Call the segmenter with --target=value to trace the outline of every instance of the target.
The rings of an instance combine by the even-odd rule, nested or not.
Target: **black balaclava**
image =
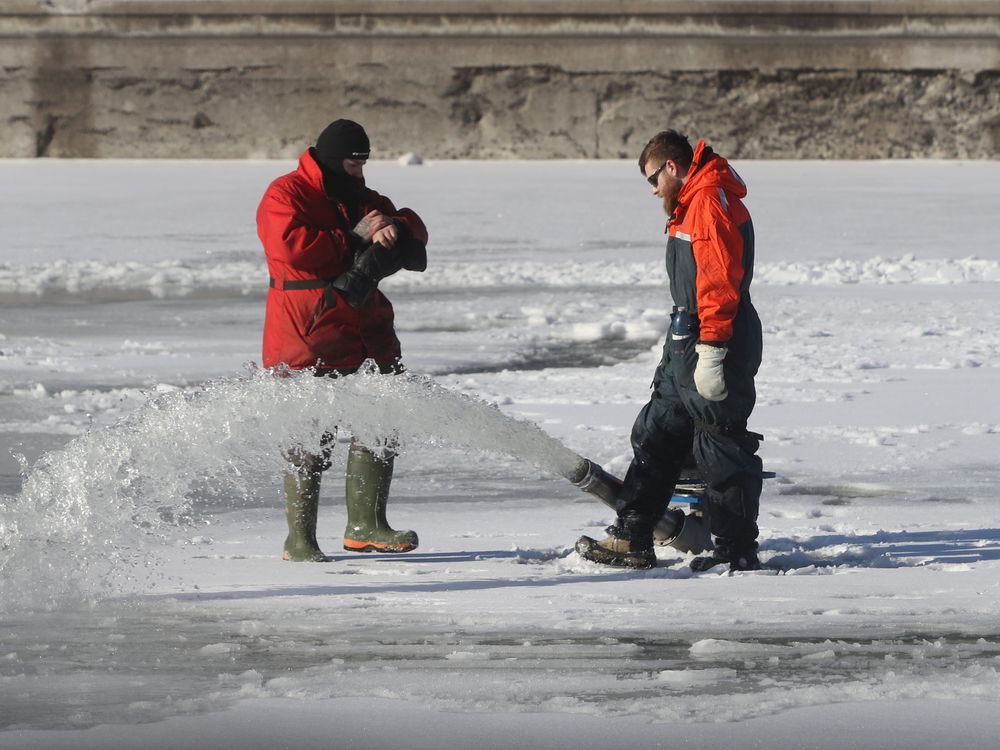
[[[338,119],[328,125],[320,135],[313,150],[313,154],[323,173],[324,187],[328,195],[344,202],[352,213],[360,210],[359,201],[365,183],[363,178],[356,178],[344,172],[343,161],[347,159],[363,161],[368,159],[370,154],[370,144],[369,139],[362,126],[352,120]]]

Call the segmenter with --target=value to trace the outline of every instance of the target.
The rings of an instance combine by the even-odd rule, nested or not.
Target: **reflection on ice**
[[[990,662],[1000,658],[1000,640],[955,635],[910,633],[871,639],[832,639],[791,636],[745,637],[739,640],[703,638],[696,634],[620,636],[525,630],[471,632],[428,622],[415,629],[398,622],[379,629],[348,630],[324,608],[298,610],[293,617],[275,618],[273,610],[207,608],[199,602],[148,601],[144,604],[106,603],[98,609],[68,609],[47,617],[9,618],[5,624],[5,652],[0,659],[0,684],[21,686],[7,692],[0,728],[71,728],[106,723],[142,723],[179,714],[221,709],[243,698],[393,697],[448,711],[534,712],[547,710],[611,716],[636,715],[681,722],[730,721],[773,713],[788,707],[943,694],[955,699],[994,699],[1000,676]]]

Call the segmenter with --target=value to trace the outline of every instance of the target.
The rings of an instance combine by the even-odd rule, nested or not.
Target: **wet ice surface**
[[[598,530],[593,507],[561,496],[562,506],[515,499],[500,477],[485,485],[499,497],[473,504],[411,498],[406,482],[400,488],[399,523],[421,528],[423,547],[412,555],[376,557],[336,552],[336,536],[320,535],[333,561],[304,570],[275,560],[281,520],[265,509],[212,514],[159,551],[164,560],[143,596],[8,616],[4,621],[1,667],[8,727],[81,727],[104,723],[135,723],[224,708],[240,700],[288,697],[317,700],[350,696],[392,698],[444,711],[559,712],[675,722],[739,721],[788,709],[843,702],[935,698],[994,700],[1000,644],[995,628],[994,576],[975,573],[998,555],[996,538],[970,556],[970,537],[939,530],[907,534],[815,535],[790,559],[770,548],[764,556],[783,570],[736,577],[690,574],[680,553],[661,549],[661,568],[642,574],[608,571],[584,562],[552,540]],[[811,516],[821,502],[816,495],[789,507]],[[522,482],[523,495],[536,496],[545,482]],[[328,510],[329,525],[343,518],[338,509]],[[467,525],[447,521],[459,513]]]
[[[759,243],[754,299],[764,321],[766,352],[753,428],[766,434],[761,456],[778,477],[766,483],[762,505],[762,557],[774,570],[738,576],[690,573],[686,556],[664,547],[656,571],[612,572],[581,561],[571,549],[580,533],[598,537],[612,514],[557,476],[568,448],[621,475],[628,464],[628,429],[645,399],[670,303],[661,277],[661,219],[630,163],[442,164],[413,169],[373,164],[372,184],[422,212],[433,230],[429,273],[387,283],[412,378],[388,393],[379,378],[338,394],[306,381],[282,394],[244,365],[257,359],[263,303],[251,216],[260,190],[285,164],[15,163],[0,164],[30,188],[4,204],[7,245],[0,274],[0,414],[3,550],[0,620],[0,746],[89,746],[96,724],[139,726],[171,717],[190,731],[215,712],[259,704],[281,717],[308,705],[300,730],[354,698],[387,701],[385,722],[363,737],[386,739],[414,708],[440,727],[421,736],[454,739],[465,716],[508,716],[537,729],[532,742],[567,731],[563,716],[611,721],[620,738],[640,725],[666,742],[702,722],[733,722],[763,743],[778,727],[844,724],[860,738],[859,704],[880,706],[878,722],[911,747],[936,746],[930,720],[945,699],[985,707],[948,727],[955,746],[985,747],[1000,678],[1000,513],[997,456],[1000,329],[998,254],[987,203],[1000,187],[1000,171],[992,164],[746,164]],[[319,541],[333,559],[327,565],[290,565],[277,559],[284,533],[277,483],[278,446],[309,434],[317,407],[363,432],[395,428],[403,437],[390,510],[394,525],[419,531],[422,547],[406,557],[341,554],[343,445],[324,484]],[[406,409],[423,372],[470,411],[448,427],[448,397]],[[94,213],[102,195],[75,191],[73,170],[130,203],[132,213]],[[27,221],[54,202],[70,220],[56,224]],[[251,748],[254,733],[229,725],[228,741]],[[561,443],[519,442],[535,425]],[[574,745],[607,743],[596,723]],[[942,209],[952,218],[947,227],[916,219]],[[193,178],[204,195],[170,187]],[[557,205],[546,222],[536,217],[545,200]],[[165,191],[141,189],[150,172]],[[844,711],[797,718],[833,704]],[[26,730],[77,729],[66,736]],[[469,179],[483,189],[454,192]]]
[[[34,631],[34,639],[52,639],[48,648],[13,638],[8,646],[29,650],[28,664],[0,672],[5,682],[18,680],[5,699],[6,727],[75,728],[107,723],[142,723],[188,713],[218,710],[250,698],[390,697],[449,711],[556,712],[688,722],[749,719],[793,707],[945,695],[953,699],[993,700],[998,684],[989,666],[1000,656],[1000,640],[960,634],[899,633],[882,637],[759,636],[751,639],[699,638],[699,634],[636,633],[619,636],[532,629],[470,632],[446,622],[425,624],[421,629],[390,624],[374,634],[370,623],[345,627],[343,613],[302,603],[279,619],[273,606],[238,607],[181,601],[137,607],[121,603],[101,606],[101,612],[64,612]],[[19,629],[21,617],[4,626]]]

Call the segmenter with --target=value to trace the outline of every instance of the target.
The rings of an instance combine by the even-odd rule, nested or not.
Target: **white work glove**
[[[694,374],[694,380],[697,391],[704,399],[711,401],[720,401],[725,399],[728,394],[724,378],[723,361],[727,353],[727,347],[719,347],[698,343],[695,347],[698,358]]]

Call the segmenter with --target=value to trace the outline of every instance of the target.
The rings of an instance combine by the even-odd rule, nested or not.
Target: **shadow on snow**
[[[888,568],[893,567],[910,567],[934,564],[971,564],[1000,559],[1000,529],[965,529],[915,532],[882,530],[868,535],[842,534],[819,535],[806,538],[776,538],[765,541],[763,551],[774,550],[778,553],[768,558],[768,564],[781,569],[795,569],[809,566],[826,567],[842,566]]]

